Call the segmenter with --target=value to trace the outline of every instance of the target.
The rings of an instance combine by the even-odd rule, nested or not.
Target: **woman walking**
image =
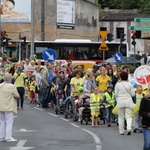
[[[115,94],[117,103],[118,111],[119,127],[119,131],[121,135],[124,135],[125,130],[124,127],[124,122],[126,118],[127,126],[127,135],[131,135],[132,119],[132,113],[134,105],[132,98],[132,97],[136,95],[135,94],[134,90],[131,84],[127,81],[128,79],[128,73],[124,72],[123,71],[120,75],[121,81],[116,84],[115,89]]]

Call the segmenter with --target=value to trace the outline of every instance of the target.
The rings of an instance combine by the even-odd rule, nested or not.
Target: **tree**
[[[102,9],[106,7],[109,7],[111,9],[128,9],[126,10],[131,9],[138,9],[140,12],[150,14],[150,0],[121,0],[123,1],[119,0],[106,0],[108,1],[104,0],[95,0],[95,3],[100,4]]]

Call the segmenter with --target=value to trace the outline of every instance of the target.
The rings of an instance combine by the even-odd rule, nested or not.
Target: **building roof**
[[[104,9],[104,10],[100,12],[99,19],[99,21],[132,21],[136,18],[138,17],[139,18],[149,18],[149,15],[147,14],[143,14],[139,13],[137,10],[119,10],[111,9],[113,10],[108,9]]]

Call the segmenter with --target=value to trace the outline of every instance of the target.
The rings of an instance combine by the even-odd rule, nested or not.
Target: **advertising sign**
[[[150,67],[147,65],[142,65],[136,69],[134,73],[134,78],[137,84],[144,85],[144,86],[149,84],[150,82]]]
[[[57,0],[57,28],[64,29],[74,29],[75,23],[75,2],[71,1],[61,0]]]
[[[1,22],[18,22],[16,23],[23,22],[31,22],[31,0],[1,0],[1,8],[0,6],[1,12]]]

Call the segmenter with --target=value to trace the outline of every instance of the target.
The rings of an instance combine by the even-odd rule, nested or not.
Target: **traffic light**
[[[2,30],[1,33],[1,46],[4,47],[6,42],[7,35],[5,30]]]
[[[136,44],[136,40],[135,42],[136,38],[136,34],[135,36],[136,32],[134,29],[131,33],[133,34],[131,38],[132,38],[132,45],[135,46]]]
[[[26,42],[26,36],[22,37],[20,37],[20,40],[23,40],[23,43],[21,43],[21,49],[25,49],[27,43]]]
[[[108,41],[110,42],[114,40],[113,37],[114,35],[110,33],[108,33],[107,38]]]
[[[121,45],[123,41],[124,42],[126,39],[125,38],[126,34],[122,33],[120,35],[120,43]]]

